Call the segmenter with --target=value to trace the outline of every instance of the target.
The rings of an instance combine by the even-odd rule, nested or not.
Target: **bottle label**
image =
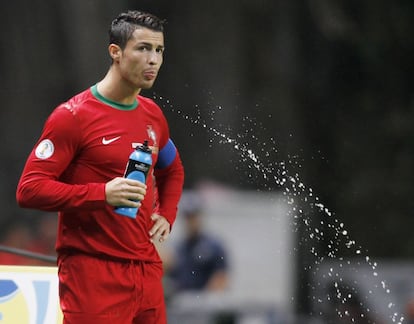
[[[125,174],[125,177],[128,177],[129,174],[134,171],[138,171],[144,173],[145,175],[145,177],[148,173],[150,166],[147,164],[133,160],[129,160]]]

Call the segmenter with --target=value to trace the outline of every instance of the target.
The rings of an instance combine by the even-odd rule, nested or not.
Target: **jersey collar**
[[[133,104],[122,104],[111,100],[103,96],[99,93],[97,87],[97,83],[90,88],[90,90],[94,97],[103,103],[117,109],[124,110],[131,110],[135,109],[138,105],[138,101],[136,98]]]

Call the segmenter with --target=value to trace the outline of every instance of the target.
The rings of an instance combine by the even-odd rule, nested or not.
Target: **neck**
[[[128,83],[118,75],[113,72],[111,67],[105,76],[97,85],[97,89],[100,94],[104,97],[116,102],[127,105],[133,104],[136,100],[137,95],[140,93],[141,89],[133,87],[130,83]]]

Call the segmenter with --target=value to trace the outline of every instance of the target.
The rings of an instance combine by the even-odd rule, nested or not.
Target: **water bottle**
[[[143,144],[137,146],[135,150],[131,153],[125,172],[124,177],[142,182],[142,183],[146,183],[146,179],[147,175],[152,163],[152,154],[151,150],[148,145],[148,140],[145,140]],[[127,207],[122,206],[115,208],[115,212],[121,215],[126,216],[132,218],[136,218],[138,208],[132,207]]]

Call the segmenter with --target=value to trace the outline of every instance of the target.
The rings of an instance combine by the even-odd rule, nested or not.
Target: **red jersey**
[[[98,92],[95,86],[75,96],[55,109],[47,120],[40,138],[29,156],[19,182],[16,195],[20,206],[50,211],[59,211],[59,221],[56,248],[58,253],[77,251],[82,253],[145,261],[160,261],[159,257],[148,233],[154,223],[150,218],[157,204],[158,213],[166,218],[172,226],[175,219],[178,203],[183,187],[184,172],[178,152],[169,137],[168,124],[160,108],[150,99],[138,95],[135,105],[122,105],[103,98]],[[153,163],[147,177],[147,193],[135,219],[119,215],[114,212],[114,207],[106,203],[105,194],[105,183],[116,177],[123,176],[129,157],[134,148],[147,140],[152,150]]]

